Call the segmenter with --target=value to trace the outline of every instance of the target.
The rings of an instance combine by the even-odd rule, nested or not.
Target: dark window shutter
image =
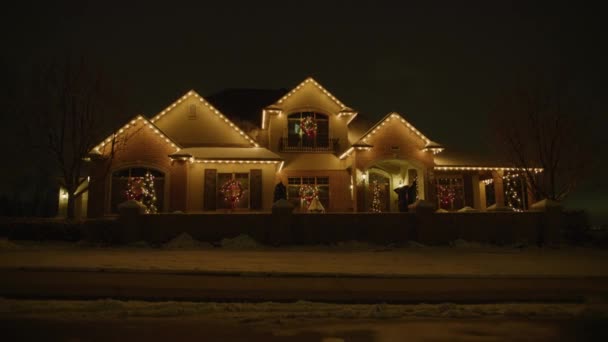
[[[262,169],[251,169],[250,172],[250,208],[256,210],[262,209]]]
[[[217,173],[216,169],[205,169],[204,178],[204,210],[216,210],[217,206],[216,201],[216,173]]]

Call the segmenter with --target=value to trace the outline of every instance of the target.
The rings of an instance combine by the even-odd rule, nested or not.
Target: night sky
[[[491,150],[492,133],[489,127],[499,98],[535,72],[567,75],[582,103],[581,117],[588,121],[596,159],[589,177],[567,203],[573,207],[588,207],[596,217],[608,204],[608,185],[605,179],[606,155],[600,148],[608,144],[604,129],[608,123],[607,59],[604,8],[555,2],[465,1],[368,2],[327,1],[247,1],[200,1],[190,4],[142,2],[135,4],[84,1],[37,5],[28,3],[2,8],[2,54],[0,61],[4,76],[2,101],[9,101],[14,87],[33,67],[69,54],[89,56],[104,67],[108,75],[124,89],[127,101],[125,112],[116,114],[119,122],[140,113],[151,117],[191,88],[204,96],[226,88],[251,88],[272,89],[293,87],[311,75],[343,102],[374,122],[391,111],[399,111],[426,135],[450,148],[489,154]],[[5,110],[3,146],[11,146],[5,153],[11,158],[23,157],[14,150],[12,128],[18,121]]]

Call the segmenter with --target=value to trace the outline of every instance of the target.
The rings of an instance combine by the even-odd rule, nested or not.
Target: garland
[[[243,189],[241,183],[235,179],[231,179],[223,184],[220,190],[224,197],[224,200],[231,203],[232,209],[236,208],[236,205],[240,200],[243,194]]]
[[[317,125],[316,121],[313,117],[309,116],[302,118],[300,122],[300,126],[302,130],[308,137],[312,137],[316,135],[317,133]]]
[[[306,201],[308,207],[313,199],[318,196],[318,190],[316,186],[313,186],[305,184],[300,187],[299,193],[300,197]]]

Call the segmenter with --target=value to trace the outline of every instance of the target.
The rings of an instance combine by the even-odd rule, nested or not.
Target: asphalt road
[[[460,276],[444,277],[422,276],[388,277],[325,276],[300,274],[296,275],[233,274],[227,273],[112,271],[42,269],[5,269],[0,269],[0,296],[19,298],[51,298],[82,299],[103,298],[157,300],[232,301],[289,301],[302,300],[332,302],[376,303],[380,302],[393,303],[445,302],[466,303],[521,301],[580,301],[587,297],[605,297],[608,293],[608,277],[547,277],[519,276]]]

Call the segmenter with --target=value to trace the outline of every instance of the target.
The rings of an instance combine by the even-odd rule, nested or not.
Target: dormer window
[[[283,140],[283,148],[286,150],[297,150],[302,151],[306,150],[315,151],[331,150],[333,147],[333,143],[330,138],[329,133],[329,120],[327,115],[315,112],[299,112],[288,115],[287,137]]]

